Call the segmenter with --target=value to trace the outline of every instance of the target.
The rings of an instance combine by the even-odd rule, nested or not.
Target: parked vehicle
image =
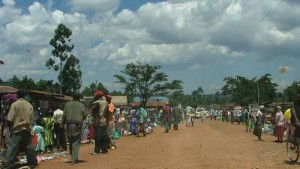
[[[196,107],[195,116],[197,118],[201,118],[202,117],[204,119],[209,117],[209,112],[203,108],[201,107],[197,108]]]

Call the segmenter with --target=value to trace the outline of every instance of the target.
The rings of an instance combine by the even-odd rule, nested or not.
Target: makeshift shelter
[[[3,148],[4,146],[4,141],[2,136],[3,136],[4,127],[4,123],[5,119],[4,117],[6,112],[6,106],[7,106],[5,102],[9,102],[9,104],[16,100],[17,99],[16,96],[17,89],[15,88],[14,88],[7,83],[1,83],[0,86],[0,119],[1,119],[0,124],[0,148]]]
[[[68,101],[72,100],[73,99],[72,97],[59,94],[42,91],[36,90],[27,90],[28,94],[28,100],[36,106],[41,108],[43,110],[53,109],[55,105],[60,104],[64,104]]]

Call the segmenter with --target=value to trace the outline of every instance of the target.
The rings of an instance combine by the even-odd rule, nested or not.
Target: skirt
[[[260,137],[262,134],[262,129],[261,125],[256,124],[254,128],[253,133],[254,135]]]
[[[284,126],[275,126],[275,137],[284,137]]]

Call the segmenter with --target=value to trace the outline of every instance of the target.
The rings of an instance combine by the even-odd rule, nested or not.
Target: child
[[[94,131],[93,118],[90,110],[87,117],[85,120],[88,125],[88,131],[89,129],[88,134],[88,138],[90,141],[90,142],[94,143],[94,136],[95,138]]]
[[[36,124],[33,128],[33,133],[37,135],[37,139],[36,152],[38,154],[45,152],[45,145],[43,136],[44,130],[45,129],[41,126],[41,122],[42,121],[38,120],[37,119]]]
[[[89,124],[87,119],[86,118],[83,122],[82,132],[81,139],[81,143],[89,143],[90,140],[88,140],[89,130]]]

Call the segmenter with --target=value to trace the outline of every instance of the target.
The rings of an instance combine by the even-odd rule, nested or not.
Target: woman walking
[[[280,106],[276,106],[277,112],[275,116],[275,137],[277,137],[277,140],[274,141],[277,142],[282,143],[282,139],[284,135],[284,116],[282,111],[282,107]]]

